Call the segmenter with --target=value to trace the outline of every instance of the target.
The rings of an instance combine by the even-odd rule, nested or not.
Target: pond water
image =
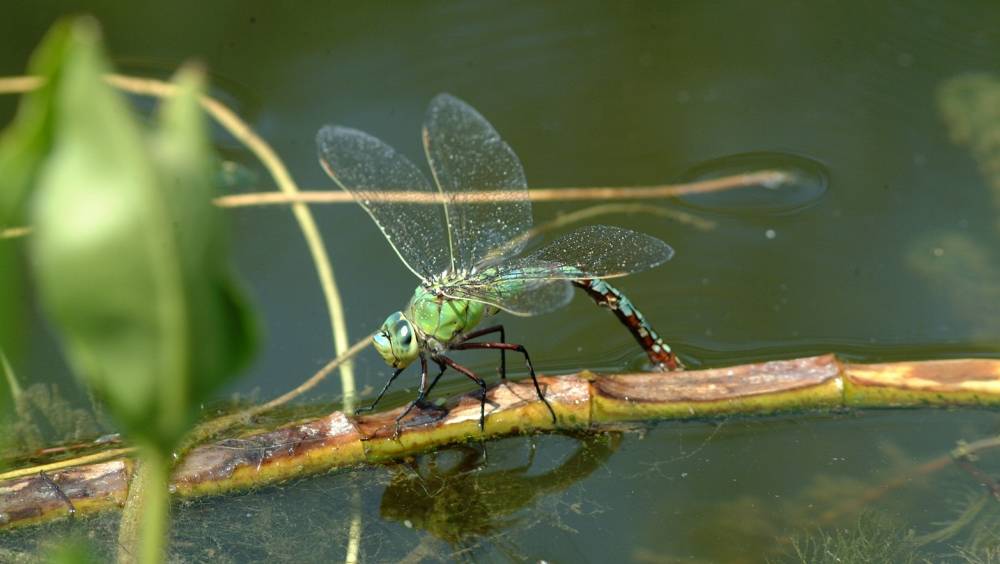
[[[208,64],[215,94],[231,105],[277,150],[302,188],[334,189],[315,160],[314,135],[327,122],[368,130],[420,163],[419,130],[425,105],[438,92],[450,92],[470,102],[492,122],[521,158],[532,187],[641,186],[713,177],[775,166],[797,172],[799,182],[785,192],[760,189],[654,202],[711,223],[710,229],[649,213],[610,214],[594,220],[639,230],[670,242],[677,256],[662,267],[621,280],[620,285],[690,366],[715,366],[833,352],[859,362],[1000,355],[1000,177],[988,139],[1000,132],[1000,6],[993,2],[773,2],[578,3],[368,3],[178,2],[136,7],[112,2],[91,2],[120,72],[165,78],[192,57]],[[361,504],[361,557],[366,561],[477,560],[757,562],[768,559],[818,561],[839,550],[866,550],[890,562],[916,556],[883,539],[918,538],[920,557],[965,561],[1000,556],[999,508],[980,504],[982,485],[955,466],[921,475],[920,467],[958,444],[997,434],[1000,416],[994,412],[914,410],[650,424],[590,437],[546,436],[508,438],[482,447],[452,449],[402,465],[353,469],[237,496],[209,499],[177,507],[173,553],[179,561],[329,561],[344,558],[352,505]],[[274,206],[231,211],[235,262],[264,321],[267,340],[253,368],[223,395],[268,399],[296,385],[334,355],[325,303],[307,249],[287,207]],[[371,332],[408,299],[416,283],[369,219],[356,205],[313,206],[343,295],[351,341]],[[557,313],[531,318],[504,317],[509,339],[528,345],[540,373],[641,370],[645,357],[615,320],[581,296]],[[108,430],[106,422],[82,423],[91,405],[59,359],[45,323],[30,319],[18,371],[23,380],[56,385],[77,419],[60,424],[95,436]],[[0,75],[17,74],[54,18],[80,10],[76,2],[6,5]],[[0,545],[20,549],[80,531],[108,551],[114,542],[115,516],[103,516],[0,536]],[[242,190],[273,188],[251,155],[219,131],[218,143],[228,159],[247,167]],[[371,349],[354,363],[360,389],[370,398],[389,372]],[[538,223],[591,204],[547,203],[533,207]],[[342,392],[337,378],[329,378],[309,400],[334,403]],[[410,373],[386,406],[402,404],[416,387]],[[454,376],[438,388],[443,396],[472,389]],[[15,100],[0,98],[0,123],[9,120]],[[985,455],[978,463],[986,473],[998,470],[1000,460]],[[465,356],[475,370],[492,371],[487,358]]]

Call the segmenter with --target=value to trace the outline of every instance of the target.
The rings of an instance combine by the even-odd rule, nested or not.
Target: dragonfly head
[[[391,367],[398,368],[404,368],[413,362],[419,355],[419,344],[412,325],[401,312],[395,312],[387,318],[380,329],[373,337],[373,343],[376,350]]]

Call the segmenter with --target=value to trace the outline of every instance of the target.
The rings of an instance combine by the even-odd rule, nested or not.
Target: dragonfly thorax
[[[474,328],[484,317],[492,312],[486,304],[470,300],[450,298],[432,288],[421,286],[416,289],[404,315],[411,323],[422,340],[432,349],[443,349],[458,336]]]
[[[494,314],[495,310],[485,304],[476,301],[450,298],[435,290],[420,285],[404,311],[395,312],[388,317],[373,338],[373,344],[376,350],[391,367],[405,368],[419,357],[422,348],[434,353],[443,352],[455,338],[475,327],[484,316]]]

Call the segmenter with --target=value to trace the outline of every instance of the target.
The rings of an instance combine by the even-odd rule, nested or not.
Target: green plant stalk
[[[148,564],[165,561],[169,517],[169,496],[168,489],[170,474],[170,468],[169,459],[154,450],[144,459],[144,480],[146,484],[143,507],[140,533],[141,551],[140,563]]]
[[[137,562],[148,564],[161,562],[165,560],[169,522],[169,493],[170,459],[154,448],[145,448],[142,452],[123,512],[119,530],[119,538],[118,563],[123,564]]]

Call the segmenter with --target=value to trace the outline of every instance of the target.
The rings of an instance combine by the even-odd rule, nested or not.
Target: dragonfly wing
[[[596,225],[581,228],[528,255],[497,265],[483,267],[466,278],[438,288],[450,297],[480,301],[518,315],[535,315],[555,310],[569,302],[572,296],[571,280],[618,277],[652,268],[670,259],[674,252],[669,245],[651,236],[618,227]]]
[[[614,278],[650,269],[668,261],[675,253],[667,243],[648,235],[622,228],[603,225],[594,225],[580,228],[525,256],[505,263],[502,268],[509,271],[504,276],[509,277],[519,274],[523,277],[541,276],[564,279],[599,278]],[[557,265],[546,270],[538,265]]]
[[[445,208],[449,245],[452,257],[451,270],[456,273],[486,263],[495,264],[521,251],[526,241],[522,236],[532,226],[532,214],[525,175],[519,159],[488,121],[468,104],[448,94],[441,94],[434,98],[428,108],[423,131],[423,144],[435,183],[446,199]],[[498,193],[498,197],[485,201],[463,201],[462,197],[472,195],[485,190]]]
[[[573,288],[567,279],[519,279],[515,277],[508,280],[492,279],[486,284],[472,284],[468,283],[444,288],[443,293],[449,297],[482,302],[519,316],[529,316],[543,314],[557,309],[569,303],[573,296]]]
[[[316,139],[320,162],[327,174],[342,188],[351,194],[372,218],[406,266],[424,281],[450,268],[451,259],[448,253],[448,243],[443,205],[438,204],[420,204],[380,201],[374,198],[386,192],[397,191],[424,192],[437,198],[437,192],[423,174],[408,159],[380,140],[362,131],[344,127],[327,125],[320,129]]]

